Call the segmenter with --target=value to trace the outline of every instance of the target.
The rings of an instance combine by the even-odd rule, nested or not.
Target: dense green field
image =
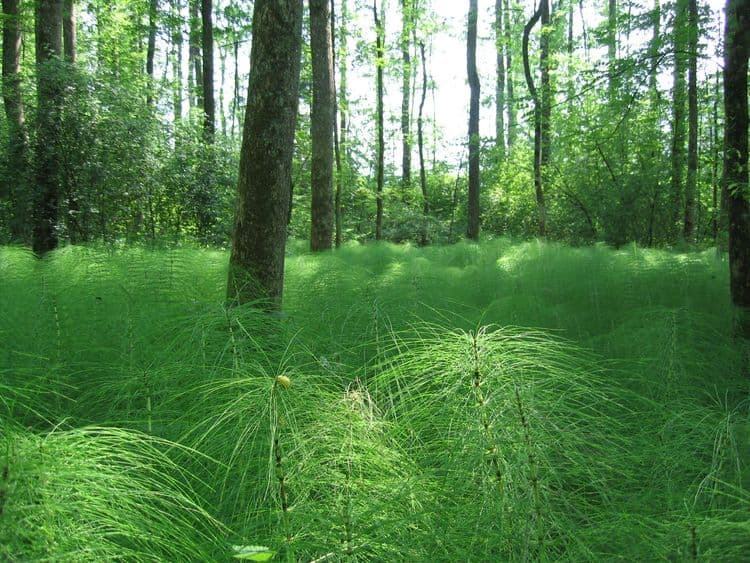
[[[683,254],[629,247],[616,251],[603,247],[579,249],[535,242],[519,244],[501,241],[421,249],[389,245],[352,246],[324,255],[309,255],[301,242],[289,250],[283,315],[268,315],[250,307],[224,308],[227,253],[193,248],[158,250],[69,247],[38,261],[24,249],[0,248],[0,561],[58,560],[218,561],[232,559],[232,546],[265,545],[282,561],[750,561],[750,387],[744,350],[733,339],[726,262],[713,251]]]

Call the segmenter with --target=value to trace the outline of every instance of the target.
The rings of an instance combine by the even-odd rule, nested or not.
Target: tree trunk
[[[334,207],[332,181],[333,171],[333,136],[334,112],[332,46],[332,33],[329,6],[329,0],[309,0],[313,88],[311,120],[311,138],[312,148],[311,181],[312,198],[311,209],[311,251],[326,250],[332,248],[334,221]]]
[[[610,104],[614,102],[618,88],[617,72],[616,68],[617,62],[617,0],[608,0],[607,38],[608,64],[608,92]]]
[[[201,53],[201,9],[199,4],[201,0],[189,0],[189,62],[194,80],[191,95],[191,107],[203,109],[204,105],[202,92],[203,88],[203,67]]]
[[[2,87],[3,102],[8,125],[8,164],[11,170],[17,171],[15,182],[8,174],[0,185],[0,199],[9,199],[12,216],[9,224],[11,238],[16,241],[24,239],[28,217],[28,194],[26,190],[27,168],[28,136],[25,120],[25,113],[21,88],[20,64],[22,40],[22,29],[20,22],[19,0],[3,0],[3,42]]]
[[[175,125],[180,124],[182,117],[183,72],[182,68],[183,54],[183,38],[182,27],[183,23],[182,14],[182,4],[181,0],[173,0],[173,11],[174,25],[171,35],[172,43],[174,48],[173,87],[173,105],[174,121]]]
[[[738,332],[743,338],[750,339],[750,204],[748,200],[748,59],[750,55],[750,0],[728,0],[726,7],[724,74],[724,92],[725,122],[723,183],[728,198],[730,282],[732,303],[739,308]]]
[[[412,68],[411,55],[410,29],[413,25],[413,13],[412,0],[401,0],[402,26],[400,41],[402,60],[402,94],[401,117],[402,151],[402,189],[404,197],[411,185],[411,135],[410,130],[411,120],[410,113]]]
[[[479,151],[480,147],[479,126],[479,109],[480,85],[476,63],[477,23],[477,0],[469,0],[469,6],[467,28],[467,70],[470,89],[470,102],[468,136],[469,155],[468,164],[468,214],[467,237],[478,242],[480,229],[480,172]]]
[[[153,93],[154,71],[155,48],[156,42],[157,22],[158,0],[149,0],[148,25],[148,39],[147,48],[146,71],[148,83],[147,86],[147,104],[149,107],[153,105]]]
[[[377,147],[377,182],[376,205],[376,240],[382,240],[383,236],[382,229],[383,217],[384,153],[385,149],[384,134],[383,81],[385,51],[384,42],[385,31],[378,13],[377,0],[373,0],[373,10],[376,33],[376,91]]]
[[[64,58],[66,62],[72,63],[76,63],[76,54],[77,50],[76,43],[76,22],[74,0],[63,0],[63,32],[64,54]]]
[[[33,236],[32,245],[35,252],[40,255],[57,247],[58,243],[57,225],[58,221],[59,179],[59,166],[58,161],[60,108],[63,93],[58,69],[54,68],[56,58],[62,57],[62,0],[38,0],[36,18],[36,47],[38,107],[37,124],[36,178],[37,188],[34,209]]]
[[[686,84],[685,78],[686,60],[685,52],[686,48],[685,34],[686,28],[687,0],[677,0],[675,7],[675,16],[673,42],[674,51],[673,110],[671,157],[671,208],[670,223],[668,227],[670,242],[676,242],[678,235],[678,227],[683,208],[683,181],[685,169],[685,140],[686,135],[685,118]]]
[[[697,68],[698,46],[698,17],[697,0],[688,0],[688,50],[689,56],[688,79],[688,137],[687,174],[685,190],[684,239],[688,242],[694,242],[696,235],[696,201],[698,166],[698,117]]]
[[[295,130],[298,104],[301,44],[302,0],[256,0],[253,14],[251,64],[247,104],[240,160],[237,206],[228,280],[228,299],[235,304],[264,300],[264,307],[280,309],[283,291],[284,261]]]
[[[332,64],[333,110],[334,153],[336,172],[336,184],[334,198],[334,203],[335,247],[340,248],[342,241],[342,229],[341,200],[343,189],[343,174],[340,135],[337,105],[336,67],[337,61],[335,0],[330,0],[330,19]],[[345,0],[343,0],[343,5],[342,14],[345,10]],[[342,28],[344,25],[344,21],[342,16]]]
[[[503,21],[509,16],[503,13],[503,0],[495,0],[495,30],[496,52],[496,83],[495,100],[496,118],[495,122],[496,128],[496,138],[495,143],[500,152],[501,159],[505,157],[505,121],[504,117],[505,107],[505,53],[506,47],[505,43]]]
[[[424,43],[420,41],[419,45],[422,69],[422,90],[417,123],[418,131],[418,145],[420,168],[420,183],[423,202],[423,212],[425,223],[423,229],[421,242],[424,245],[428,244],[429,240],[426,228],[430,210],[427,185],[424,152],[423,123],[423,116],[427,93],[428,84],[425,49]]]
[[[515,144],[517,135],[517,122],[514,92],[513,68],[512,63],[512,41],[511,13],[509,5],[509,0],[504,0],[505,21],[504,22],[505,34],[506,56],[505,68],[506,72],[507,96],[506,100],[508,115],[508,145],[508,153]]]
[[[205,140],[209,143],[213,143],[215,132],[215,110],[214,87],[213,34],[212,5],[212,0],[201,0],[202,44],[202,84],[204,119],[203,123],[204,135]]]
[[[652,94],[654,102],[658,101],[658,96],[657,73],[660,54],[661,41],[660,30],[661,11],[660,0],[654,0],[654,5],[652,15],[652,36],[649,45],[649,55],[650,59],[649,76],[649,90]]]

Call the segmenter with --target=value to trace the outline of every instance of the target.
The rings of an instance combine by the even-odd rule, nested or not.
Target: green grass
[[[429,248],[387,245],[351,246],[317,256],[290,245],[283,316],[270,316],[251,307],[224,308],[227,254],[191,247],[157,251],[95,247],[62,248],[40,261],[18,247],[0,250],[0,560],[231,560],[233,545],[267,545],[281,561],[743,561],[750,552],[750,410],[747,351],[733,339],[726,259],[713,252],[678,253],[629,247],[617,251],[598,246],[578,250],[553,243],[496,241]]]

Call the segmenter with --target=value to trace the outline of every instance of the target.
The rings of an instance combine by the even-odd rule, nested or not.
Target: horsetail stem
[[[540,492],[537,463],[532,444],[530,427],[517,384],[514,381],[514,394],[520,422],[523,430],[524,439],[524,443],[526,447],[530,485],[532,490],[533,500],[532,523],[537,530],[537,548],[541,547],[541,532],[539,526],[541,522],[541,507]]]
[[[480,368],[480,360],[479,347],[477,333],[472,333],[473,372],[472,377],[473,388],[475,399],[477,406],[480,410],[480,420],[482,427],[482,432],[484,437],[486,450],[489,455],[489,464],[493,468],[495,477],[499,491],[502,495],[503,487],[503,475],[498,454],[498,448],[494,441],[491,426],[490,419],[487,409],[487,401],[482,390],[483,383]]]

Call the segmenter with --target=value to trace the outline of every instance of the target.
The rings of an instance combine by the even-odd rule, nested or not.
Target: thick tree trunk
[[[154,61],[155,57],[157,22],[158,0],[149,0],[148,25],[148,37],[147,48],[146,71],[148,83],[147,86],[147,105],[150,106],[153,104]]]
[[[32,247],[37,254],[41,255],[57,247],[58,241],[59,163],[58,159],[60,106],[63,93],[58,69],[52,68],[55,64],[54,59],[62,57],[62,0],[37,0],[36,25],[37,94],[38,98],[36,168],[36,193],[34,208],[33,234]]]
[[[668,227],[670,242],[676,242],[679,232],[678,227],[682,215],[684,194],[683,190],[686,159],[685,154],[686,127],[685,122],[686,84],[685,76],[686,64],[686,30],[687,0],[677,0],[675,7],[675,16],[673,42],[674,52],[673,103],[672,141],[671,150],[671,206],[670,223]]]
[[[376,91],[377,147],[377,182],[376,205],[376,240],[383,240],[383,220],[384,204],[383,197],[384,175],[384,153],[385,149],[384,132],[384,111],[383,102],[385,53],[384,40],[385,32],[378,12],[377,1],[373,0],[373,10],[376,33]]]
[[[413,13],[412,0],[401,0],[402,26],[400,42],[402,61],[402,94],[401,117],[402,151],[402,189],[405,196],[411,185],[411,134],[410,130],[411,120],[410,112],[411,94],[411,79],[412,73],[410,31],[413,24]]]
[[[329,0],[309,0],[313,88],[311,123],[312,158],[311,169],[311,189],[312,193],[311,214],[311,251],[326,250],[332,248],[334,223],[333,178],[333,141],[334,107],[332,48],[332,33],[329,8]]]
[[[285,248],[295,129],[298,105],[301,44],[302,0],[256,0],[253,13],[251,66],[239,172],[238,198],[228,280],[228,299],[235,304],[264,300],[267,307],[280,309],[283,290]]]
[[[469,125],[468,129],[469,157],[468,162],[469,166],[468,173],[468,212],[467,237],[478,242],[480,229],[480,172],[479,151],[480,147],[479,126],[479,109],[480,85],[476,63],[477,23],[477,0],[469,0],[469,5],[467,27],[467,69],[470,92]]]
[[[202,44],[202,84],[204,119],[203,126],[204,132],[204,136],[207,142],[212,143],[214,139],[215,127],[214,71],[213,37],[212,0],[201,0]]]
[[[500,152],[501,159],[505,157],[505,121],[504,117],[505,109],[505,52],[507,48],[505,42],[503,21],[509,14],[504,14],[503,7],[503,0],[495,0],[495,30],[496,52],[496,80],[495,101],[496,117],[495,121],[496,129],[496,138],[495,143]]]
[[[689,54],[688,69],[688,134],[687,175],[685,189],[684,237],[687,242],[694,242],[696,235],[696,201],[698,166],[698,117],[697,68],[698,46],[698,17],[697,0],[688,0],[688,50]]]
[[[3,103],[8,126],[8,164],[13,174],[8,175],[0,184],[0,199],[9,199],[12,215],[9,226],[11,238],[17,241],[24,239],[28,217],[28,194],[26,190],[27,168],[28,136],[25,120],[25,113],[21,88],[20,64],[22,40],[22,29],[20,23],[19,0],[3,0],[3,42],[2,87]]]
[[[725,122],[723,183],[728,197],[730,283],[732,301],[739,309],[738,333],[745,338],[750,338],[750,207],[748,192],[748,59],[750,55],[750,0],[728,0],[726,7],[724,74],[724,92]]]
[[[63,0],[63,31],[64,57],[65,61],[71,63],[75,63],[77,55],[77,46],[76,21],[74,0]]]

